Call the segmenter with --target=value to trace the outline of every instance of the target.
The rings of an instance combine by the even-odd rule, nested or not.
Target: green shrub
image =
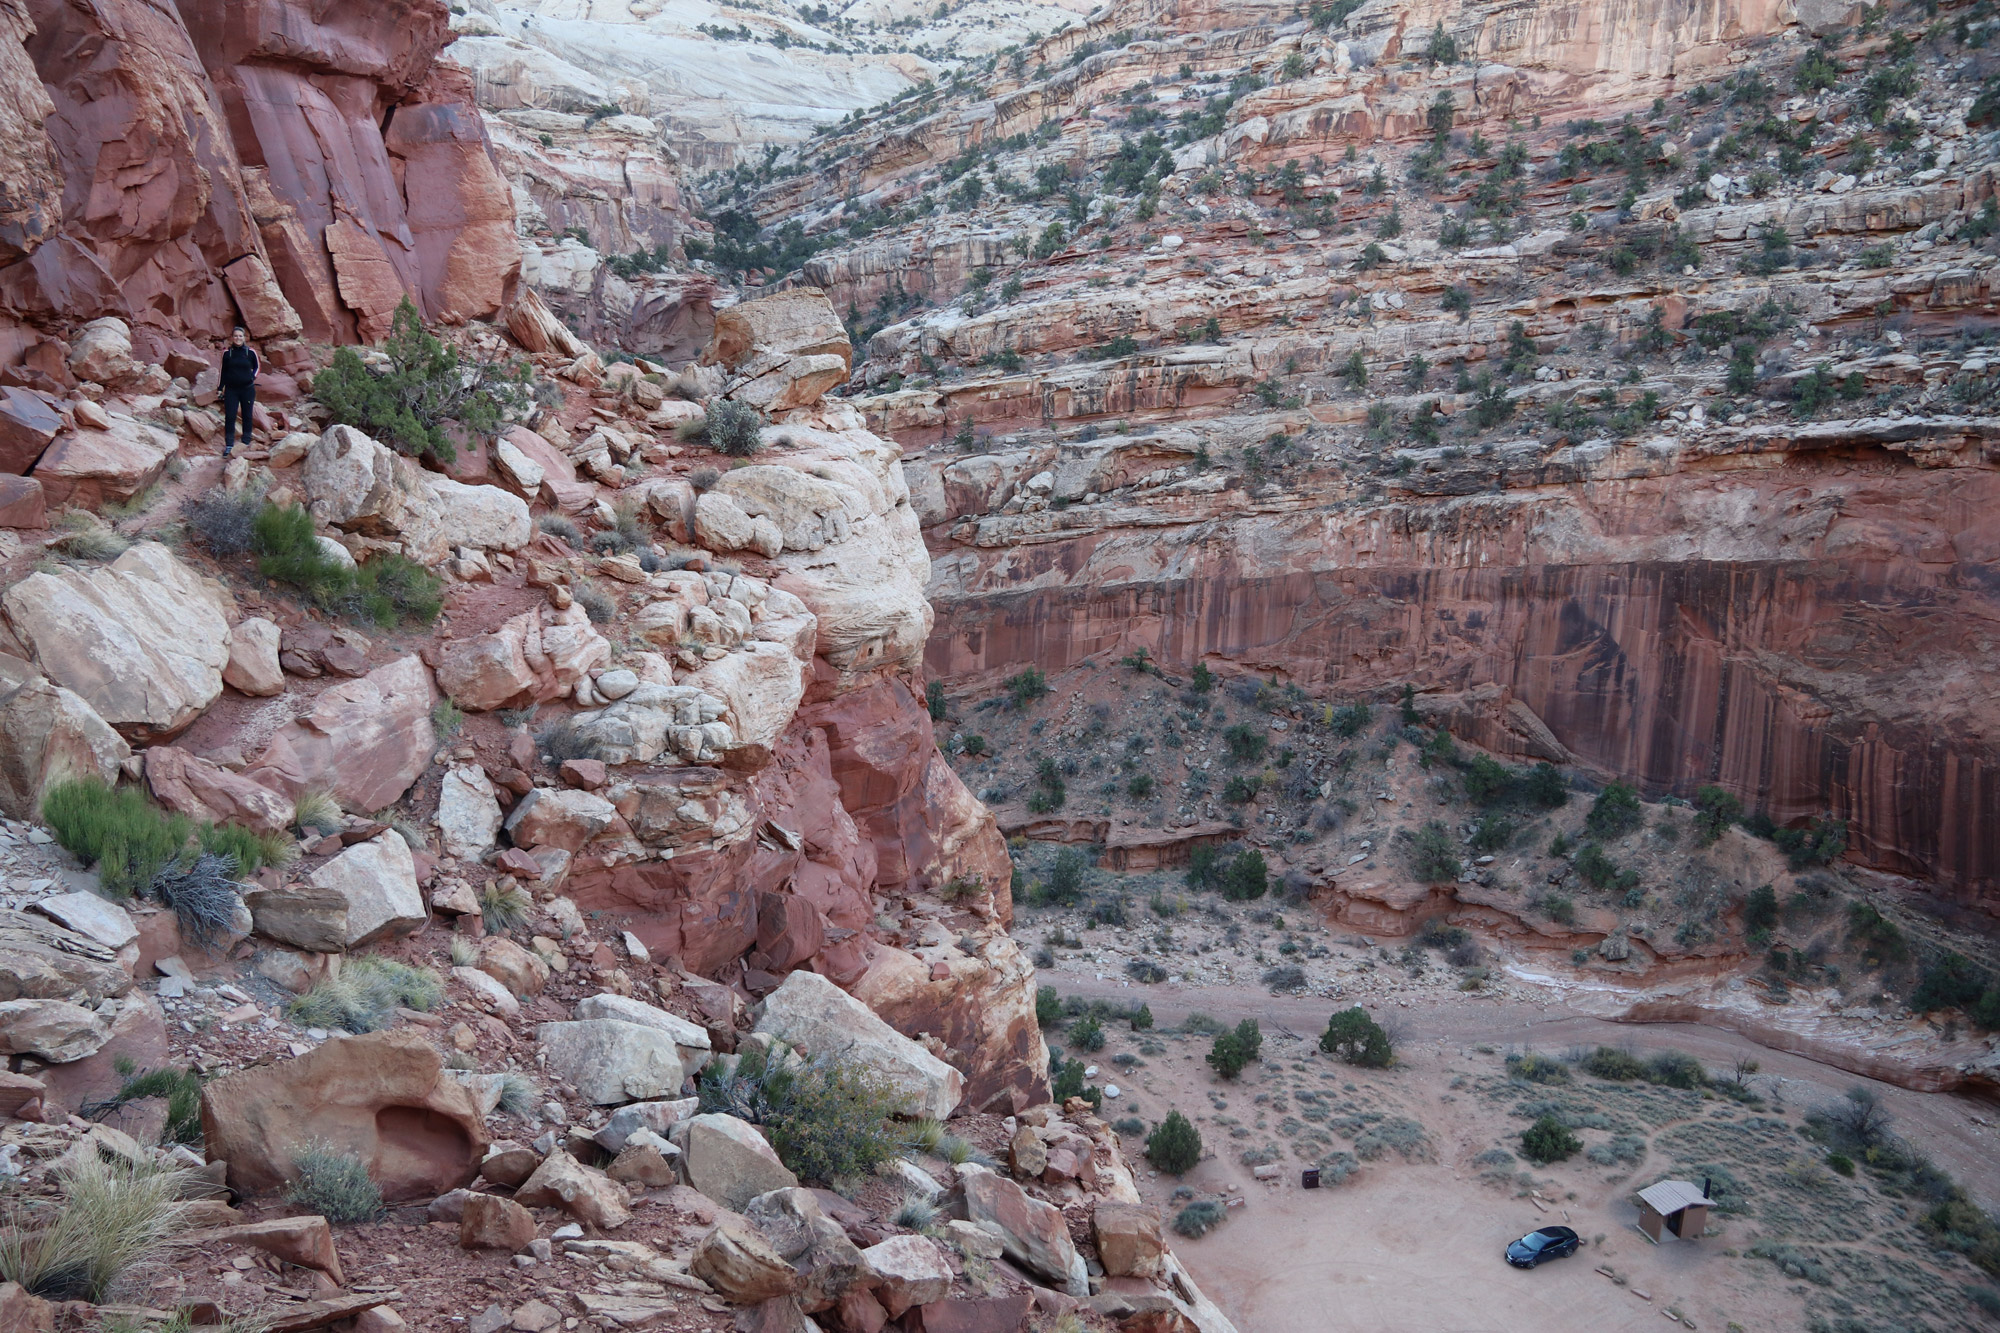
[[[1042,986],[1037,989],[1036,1002],[1036,1015],[1038,1026],[1044,1030],[1051,1028],[1061,1017],[1062,1009],[1059,995],[1053,986]]]
[[[154,807],[137,788],[112,788],[99,779],[91,777],[54,784],[43,799],[42,817],[59,844],[86,864],[96,863],[102,886],[114,896],[125,897],[148,891],[156,875],[185,849],[194,831],[193,820]]]
[[[1697,1058],[1682,1052],[1669,1050],[1658,1053],[1648,1060],[1645,1077],[1651,1083],[1687,1090],[1696,1090],[1707,1086],[1709,1082],[1705,1069]]]
[[[1260,760],[1267,751],[1268,739],[1264,732],[1247,724],[1237,723],[1224,729],[1223,736],[1231,762],[1241,764]]]
[[[369,1176],[366,1165],[356,1153],[341,1150],[330,1143],[315,1140],[295,1150],[292,1155],[293,1178],[286,1189],[286,1200],[325,1217],[330,1223],[360,1223],[377,1220],[384,1212],[381,1191]]]
[[[1832,1152],[1827,1159],[1827,1165],[1837,1173],[1845,1177],[1853,1177],[1855,1173],[1855,1164],[1852,1158],[1842,1152]]]
[[[97,1151],[71,1153],[53,1172],[64,1196],[59,1204],[13,1204],[4,1210],[5,1227],[0,1227],[0,1278],[18,1283],[31,1294],[53,1301],[84,1300],[100,1303],[138,1285],[161,1261],[163,1251],[177,1232],[184,1230],[187,1208],[180,1200],[188,1188],[191,1172],[144,1162],[109,1161]]]
[[[246,554],[252,547],[254,520],[263,507],[262,495],[255,487],[233,492],[217,487],[188,499],[180,509],[191,542],[219,559]]]
[[[1596,842],[1588,842],[1578,850],[1573,863],[1579,874],[1593,887],[1601,889],[1611,888],[1628,889],[1639,884],[1636,872],[1621,869]]]
[[[823,1183],[867,1174],[899,1153],[903,1138],[888,1121],[905,1099],[870,1067],[857,1061],[824,1056],[807,1063],[771,1059],[755,1046],[744,1051],[733,1073],[713,1065],[701,1076],[701,1110],[735,1115],[760,1126],[782,1162],[801,1179]]]
[[[1070,1099],[1084,1094],[1084,1065],[1081,1060],[1064,1061],[1058,1058],[1050,1063],[1052,1101],[1059,1107]]]
[[[481,894],[479,900],[483,924],[488,934],[505,934],[519,929],[527,923],[533,908],[532,898],[517,885],[503,885],[496,881],[488,885]]]
[[[1786,855],[1791,869],[1798,870],[1828,864],[1840,858],[1846,850],[1847,834],[1845,822],[1839,819],[1814,817],[1802,828],[1775,828],[1770,834],[1772,842]]]
[[[1199,1200],[1188,1204],[1177,1213],[1172,1224],[1175,1232],[1184,1237],[1197,1240],[1226,1219],[1226,1206],[1217,1200]]]
[[[1779,921],[1779,909],[1776,894],[1772,885],[1764,884],[1753,890],[1746,898],[1743,910],[1743,922],[1747,935],[1760,943],[1768,937]]]
[[[1342,738],[1352,738],[1358,735],[1372,723],[1372,709],[1367,703],[1357,703],[1334,710],[1329,714],[1328,723],[1331,730]]]
[[[1044,892],[1045,900],[1060,905],[1072,905],[1080,900],[1088,884],[1090,865],[1086,853],[1078,847],[1066,846],[1059,850],[1052,864]]]
[[[1181,1175],[1198,1164],[1202,1151],[1202,1141],[1198,1130],[1181,1112],[1174,1110],[1149,1134],[1144,1154],[1156,1169],[1171,1175]]]
[[[1318,1046],[1322,1051],[1336,1056],[1348,1064],[1369,1068],[1387,1068],[1393,1061],[1393,1045],[1387,1033],[1359,1005],[1333,1014]]]
[[[1268,890],[1270,878],[1265,860],[1259,851],[1247,850],[1236,854],[1222,874],[1220,887],[1225,898],[1232,901],[1249,901],[1263,897]]]
[[[1568,1158],[1582,1149],[1582,1141],[1553,1115],[1543,1115],[1521,1134],[1521,1155],[1537,1165],[1545,1165]]]
[[[290,1003],[286,1015],[298,1026],[346,1030],[358,1034],[376,1030],[388,1024],[398,1006],[425,1012],[435,1007],[444,994],[442,982],[435,972],[372,954],[347,958],[339,976],[322,982]]]
[[[1555,1058],[1530,1052],[1523,1054],[1510,1054],[1505,1061],[1506,1070],[1510,1078],[1538,1084],[1567,1084],[1571,1082],[1571,1075],[1567,1066]]]
[[[258,553],[257,569],[261,575],[293,586],[312,605],[323,611],[368,623],[385,630],[402,623],[422,626],[433,623],[443,608],[442,584],[438,577],[404,555],[388,552],[377,554],[355,569],[329,554],[318,542],[310,513],[300,506],[264,505],[253,524],[252,549]]]
[[[1726,790],[1715,785],[1704,785],[1697,790],[1693,803],[1697,813],[1695,824],[1699,841],[1703,845],[1711,844],[1743,815],[1742,801]]]
[[[1102,1049],[1106,1043],[1106,1038],[1100,1021],[1094,1016],[1088,1016],[1071,1025],[1067,1033],[1068,1042],[1073,1048],[1085,1051],[1094,1052]]]
[[[1629,1081],[1645,1077],[1646,1068],[1643,1062],[1629,1052],[1606,1046],[1599,1046],[1580,1063],[1585,1072],[1599,1078],[1611,1081]]]
[[[1586,819],[1586,830],[1598,838],[1611,840],[1637,829],[1643,822],[1643,812],[1635,789],[1626,783],[1613,781],[1598,794]]]
[[[1261,1050],[1261,1032],[1255,1020],[1246,1019],[1235,1028],[1216,1037],[1207,1058],[1208,1062],[1222,1078],[1233,1080],[1248,1063],[1259,1059]]]
[[[101,1105],[103,1110],[109,1110],[135,1100],[158,1097],[167,1101],[167,1119],[162,1135],[162,1144],[178,1143],[199,1146],[203,1140],[200,1113],[202,1081],[193,1070],[171,1068],[134,1072],[129,1061],[122,1061],[118,1071],[123,1079],[120,1090]]]
[[[711,448],[727,456],[746,457],[754,455],[760,446],[760,433],[765,423],[761,414],[754,406],[722,398],[711,403],[706,410],[701,433]]]
[[[1496,852],[1508,845],[1520,828],[1513,820],[1503,815],[1488,814],[1479,821],[1470,840],[1474,849],[1483,853]]]
[[[1045,696],[1051,692],[1043,672],[1038,667],[1029,667],[1004,681],[1004,687],[1015,708],[1023,708]]]
[[[1984,970],[1960,954],[1947,952],[1926,968],[1910,998],[1910,1007],[1920,1013],[1949,1009],[1972,1009],[1993,984]]]
[[[1419,880],[1429,883],[1442,883],[1457,879],[1462,867],[1455,843],[1449,832],[1439,820],[1429,820],[1412,837],[1409,858],[1411,872]]]
[[[444,425],[454,423],[473,436],[490,437],[510,418],[520,415],[532,405],[531,370],[524,361],[504,366],[496,362],[462,361],[457,351],[425,332],[417,308],[406,296],[395,311],[391,335],[382,347],[392,364],[383,374],[369,370],[353,347],[337,348],[331,363],[314,378],[313,393],[335,422],[353,426],[406,453],[431,456],[448,463],[456,457],[456,448]]]

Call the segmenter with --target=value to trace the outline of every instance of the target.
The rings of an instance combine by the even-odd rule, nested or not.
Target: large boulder
[[[859,1064],[883,1079],[897,1094],[897,1110],[904,1115],[946,1119],[958,1105],[964,1093],[964,1075],[894,1029],[867,1007],[818,973],[796,970],[764,1000],[756,1030],[804,1047],[810,1058],[830,1057]]]
[[[804,696],[809,672],[807,663],[778,643],[753,641],[707,665],[683,682],[725,702],[737,750],[754,749],[765,759],[790,724]]]
[[[121,318],[103,317],[86,322],[70,339],[69,370],[79,380],[112,387],[131,377],[137,369],[129,326]]]
[[[96,1052],[109,1040],[109,1027],[95,1011],[56,999],[16,999],[0,1001],[0,1055],[30,1055],[57,1064],[79,1060]]]
[[[82,426],[58,437],[41,456],[32,475],[42,486],[46,503],[100,509],[107,504],[128,501],[161,479],[178,450],[177,436],[121,413],[110,413],[102,426]]]
[[[1150,1278],[1158,1274],[1166,1248],[1159,1216],[1149,1207],[1100,1199],[1093,1210],[1093,1232],[1100,1259],[1107,1276]]]
[[[472,1181],[488,1142],[476,1096],[468,1084],[448,1075],[434,1046],[415,1031],[390,1031],[329,1040],[304,1056],[223,1075],[202,1088],[202,1123],[209,1160],[227,1162],[230,1186],[249,1195],[275,1189],[292,1176],[292,1154],[302,1145],[316,1140],[359,1155],[387,1200],[431,1198]]]
[[[29,390],[8,386],[0,386],[0,473],[26,476],[63,428],[62,418],[42,396]]]
[[[345,810],[376,811],[395,803],[428,766],[438,744],[431,715],[438,698],[429,671],[413,654],[325,690],[316,697],[311,711],[279,729],[247,775],[296,799],[305,789],[327,790]]]
[[[435,473],[425,473],[424,480],[438,504],[440,531],[446,546],[511,551],[525,546],[534,533],[528,505],[521,497],[494,486],[465,484]]]
[[[224,683],[246,695],[266,697],[284,693],[285,681],[279,658],[281,630],[272,622],[258,616],[239,621],[230,631],[228,660],[223,671]]]
[[[731,1301],[748,1306],[790,1294],[798,1286],[798,1278],[792,1267],[768,1242],[752,1230],[733,1221],[721,1221],[698,1241],[689,1262],[689,1271]]]
[[[607,799],[590,792],[571,789],[537,788],[519,801],[506,820],[505,829],[516,846],[524,848],[551,847],[574,853],[610,825],[617,816],[616,807]]]
[[[444,854],[464,860],[477,860],[495,846],[503,818],[496,790],[482,767],[476,764],[467,764],[449,770],[442,779],[436,819]]]
[[[797,1177],[785,1167],[762,1134],[747,1122],[725,1114],[702,1114],[674,1126],[673,1140],[682,1150],[684,1167],[690,1186],[732,1210],[741,1211],[755,1197],[773,1190],[797,1187]]]
[[[636,1024],[663,1032],[672,1039],[687,1073],[694,1074],[707,1065],[712,1049],[711,1037],[706,1029],[676,1014],[625,996],[606,992],[584,998],[575,1006],[573,1017],[580,1020],[608,1019]]]
[[[220,694],[229,653],[228,597],[214,581],[199,576],[159,542],[142,542],[105,567],[33,573],[10,588],[0,600],[8,624],[51,680],[80,696],[106,722],[132,740],[165,737],[185,728]]]
[[[848,538],[854,525],[869,517],[869,502],[857,489],[831,477],[821,477],[792,466],[754,465],[724,472],[710,493],[730,497],[746,515],[771,519],[781,535],[785,551],[815,551]]]
[[[132,976],[119,963],[117,949],[41,916],[8,909],[0,909],[0,1001],[28,998],[33,999],[98,1000],[126,992],[132,987]]]
[[[437,647],[438,683],[457,705],[469,711],[483,711],[551,700],[569,692],[589,672],[610,662],[610,643],[592,626],[581,606],[559,612],[549,607],[515,616],[490,632],[444,642]]]
[[[428,482],[432,474],[353,427],[338,424],[329,427],[306,455],[301,476],[306,501],[316,522],[363,535],[400,542],[406,555],[428,566],[441,560],[448,550],[442,504]]]
[[[1073,1245],[1061,1209],[1031,1197],[1017,1184],[984,1168],[970,1165],[960,1168],[960,1184],[947,1199],[950,1212],[999,1237],[1006,1257],[1038,1277],[1079,1297],[1089,1296],[1088,1278],[1083,1260]]]
[[[204,822],[240,824],[264,832],[282,832],[294,820],[294,803],[280,793],[183,749],[170,745],[151,747],[144,752],[144,771],[148,789],[162,807]]]
[[[729,396],[772,412],[812,406],[829,390],[849,378],[853,348],[829,297],[819,288],[796,288],[717,311],[713,336],[701,359],[704,364],[721,366],[730,373]]]
[[[515,1200],[525,1207],[560,1207],[581,1222],[601,1230],[611,1230],[623,1226],[631,1217],[622,1187],[600,1171],[583,1165],[561,1147],[550,1153],[516,1192]]]
[[[826,1216],[813,1192],[802,1188],[786,1188],[756,1196],[744,1211],[745,1217],[780,1256],[791,1265],[798,1278],[797,1292],[802,1308],[809,1314],[832,1307],[847,1288],[870,1276],[862,1254],[839,1223]]]
[[[783,548],[782,533],[769,519],[751,518],[730,496],[709,492],[701,495],[695,502],[692,536],[696,544],[710,551],[725,553],[740,550],[755,550],[768,558],[777,556]]]
[[[595,1019],[541,1024],[536,1029],[547,1071],[571,1084],[583,1099],[602,1106],[678,1095],[685,1074],[672,1036],[658,1029],[618,1020]]]
[[[891,1318],[898,1318],[909,1308],[939,1300],[949,1293],[953,1280],[953,1271],[940,1246],[934,1241],[922,1235],[907,1234],[894,1236],[862,1251],[861,1255],[874,1282],[875,1295]]]
[[[83,697],[35,672],[11,687],[0,681],[0,813],[21,821],[38,818],[42,797],[53,784],[72,778],[95,777],[108,783],[116,782],[123,761],[132,754],[128,744]]]
[[[315,869],[307,880],[314,889],[335,897],[344,904],[341,948],[352,949],[391,934],[406,934],[422,928],[429,916],[418,885],[411,848],[393,829],[373,839],[353,845]],[[298,940],[289,940],[304,947],[316,947]]]

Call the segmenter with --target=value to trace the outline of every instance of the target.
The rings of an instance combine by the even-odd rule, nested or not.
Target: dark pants
[[[247,447],[251,439],[252,429],[252,416],[255,400],[255,385],[223,386],[222,391],[224,422],[225,454],[233,450],[235,439],[235,426],[239,408],[241,413],[242,435]]]

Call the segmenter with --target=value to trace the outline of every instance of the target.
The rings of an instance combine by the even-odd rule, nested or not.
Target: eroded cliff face
[[[427,0],[390,5],[172,4],[157,0],[87,6],[31,0],[9,9],[4,100],[10,115],[6,240],[0,286],[8,363],[39,338],[86,320],[116,315],[168,341],[220,337],[240,321],[285,364],[305,364],[288,342],[379,339],[406,293],[430,319],[453,321],[493,314],[508,300],[518,269],[511,194],[497,171],[465,77],[437,60],[450,35],[446,5]]]
[[[762,216],[803,219],[824,246],[800,271],[870,332],[861,405],[876,429],[927,451],[907,465],[935,559],[932,670],[980,686],[1031,664],[1058,671],[1146,649],[1173,673],[1204,663],[1346,700],[1417,687],[1462,736],[1504,754],[1552,759],[1682,797],[1715,782],[1781,823],[1829,814],[1848,822],[1850,857],[1992,911],[1998,878],[1993,565],[2000,501],[1990,390],[1992,147],[1973,108],[1985,66],[1857,30],[1858,10],[1757,4],[1335,11],[1301,20],[1286,6],[1122,4],[964,94],[920,101],[924,116],[842,132],[814,150],[822,169],[765,187]],[[1164,812],[1169,825],[1202,819],[1198,800]]]

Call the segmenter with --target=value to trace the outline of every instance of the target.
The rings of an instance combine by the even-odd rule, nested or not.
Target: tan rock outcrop
[[[133,739],[169,736],[188,726],[221,691],[229,650],[228,599],[217,584],[198,575],[161,544],[143,541],[103,568],[34,573],[7,590],[0,604],[15,635],[28,647],[51,680],[83,698],[106,723]]]
[[[405,1030],[331,1039],[304,1056],[221,1076],[205,1085],[201,1104],[204,1136],[211,1158],[228,1161],[231,1186],[252,1195],[277,1188],[293,1175],[292,1152],[315,1139],[359,1155],[388,1200],[432,1197],[472,1181],[488,1140],[472,1093],[464,1083],[445,1074],[440,1056],[425,1038]]]
[[[396,802],[428,765],[437,744],[431,714],[438,697],[429,671],[414,654],[323,691],[315,699],[312,711],[279,729],[245,775],[295,798],[308,789],[328,790],[344,809],[374,812]]]

